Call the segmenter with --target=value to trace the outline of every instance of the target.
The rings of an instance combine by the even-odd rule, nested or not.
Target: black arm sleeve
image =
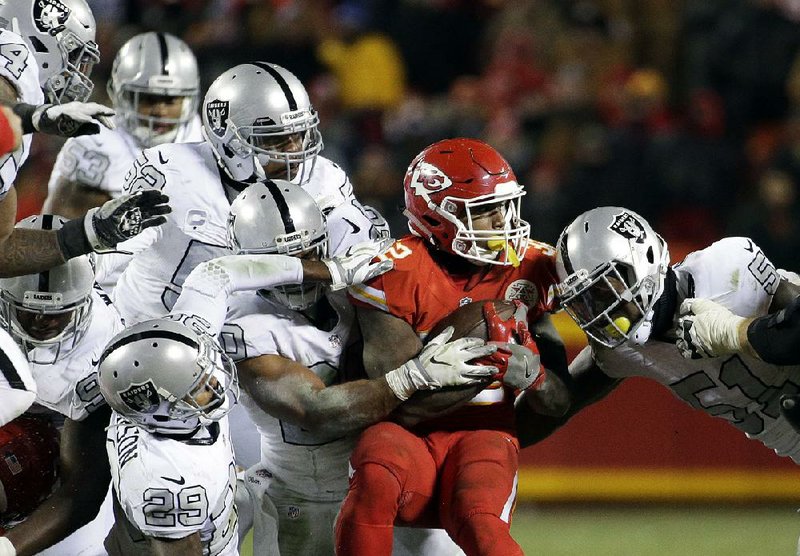
[[[789,305],[777,312],[754,320],[748,327],[747,333],[748,341],[753,349],[763,361],[778,365],[789,365],[800,364],[800,297],[796,297]]]

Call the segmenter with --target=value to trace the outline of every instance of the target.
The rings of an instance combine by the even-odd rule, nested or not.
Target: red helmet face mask
[[[440,141],[424,149],[411,163],[406,173],[404,183],[406,211],[411,232],[427,239],[439,249],[469,259],[477,264],[518,265],[526,250],[531,226],[520,217],[521,199],[525,193],[505,159],[490,146],[478,140],[458,138]],[[490,213],[495,214],[492,227],[475,225],[481,216]]]

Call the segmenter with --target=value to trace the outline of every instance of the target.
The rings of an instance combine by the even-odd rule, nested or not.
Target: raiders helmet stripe
[[[285,96],[291,111],[297,110],[298,106],[293,94],[288,84],[281,74],[269,65],[263,62],[250,62],[254,65],[264,70],[272,76],[281,88]]]
[[[28,390],[27,389],[14,364],[5,352],[0,348],[0,370],[12,389]]]
[[[569,257],[569,254],[566,247],[569,234],[568,233],[564,233],[560,240],[560,243],[558,247],[562,256],[562,261],[564,265],[565,270],[568,276],[573,274],[575,271],[572,263]]]
[[[162,75],[168,75],[169,73],[167,68],[168,60],[168,48],[165,36],[161,31],[156,34],[158,40],[160,52],[162,71]]]
[[[265,185],[270,192],[280,213],[283,224],[286,234],[297,231],[290,212],[289,207],[283,194],[278,186],[272,180],[266,180]]]
[[[115,350],[121,347],[136,341],[149,338],[156,338],[173,340],[189,346],[195,349],[199,349],[198,344],[189,338],[177,333],[161,329],[154,329],[136,334],[132,334],[121,339],[113,344],[106,347],[98,361],[98,365],[102,363],[109,354]]]
[[[39,273],[39,280],[38,291],[43,292],[50,292],[50,274],[47,270]],[[41,218],[42,226],[42,230],[53,230],[53,215],[49,214],[43,214]]]

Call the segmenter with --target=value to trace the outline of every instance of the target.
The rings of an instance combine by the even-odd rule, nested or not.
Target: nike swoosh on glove
[[[484,340],[477,338],[462,338],[449,342],[455,330],[451,325],[428,343],[418,356],[386,374],[385,377],[389,386],[399,399],[405,400],[418,390],[428,390],[448,386],[457,386],[485,382],[498,372],[497,367],[469,362],[489,356],[497,350],[497,346],[488,344]]]

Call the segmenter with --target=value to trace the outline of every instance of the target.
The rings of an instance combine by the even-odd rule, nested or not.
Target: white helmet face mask
[[[0,279],[0,316],[3,326],[22,347],[30,362],[45,365],[52,364],[68,354],[83,338],[91,321],[92,295],[95,274],[93,262],[89,256],[83,255],[47,271],[17,277]],[[36,215],[25,219],[17,224],[17,228],[52,230],[60,229],[65,221],[62,217],[50,215]]]
[[[496,192],[492,194],[467,200],[446,198],[442,201],[442,208],[437,211],[456,226],[456,234],[452,244],[453,251],[463,257],[471,260],[480,265],[491,264],[505,266],[518,266],[527,249],[531,226],[521,218],[521,199],[525,194],[523,187],[514,182],[498,185]],[[502,210],[504,225],[502,229],[475,229],[474,222],[481,213]],[[459,206],[463,207],[464,219],[456,218],[453,214],[459,211]]]
[[[90,8],[85,0],[10,0],[0,4],[0,25],[22,36],[29,45],[39,67],[40,85],[49,102],[61,104],[72,101],[87,101],[94,87],[90,77],[93,68],[100,60],[98,47],[95,42],[96,24]]]
[[[233,180],[249,183],[259,178],[285,179],[297,184],[302,184],[309,180],[318,153],[322,150],[323,144],[318,128],[319,119],[302,84],[292,73],[279,66],[262,62],[254,62],[236,66],[220,75],[211,85],[204,99],[202,113],[204,135],[213,148],[219,164]]]
[[[186,137],[188,124],[196,114],[199,101],[200,80],[196,58],[187,45],[175,36],[165,33],[148,32],[135,36],[123,45],[115,58],[107,88],[121,125],[145,148],[182,140]],[[156,115],[166,112],[175,116]]]
[[[562,232],[558,240],[556,265],[560,281],[558,292],[561,306],[592,340],[612,349],[630,339],[637,343],[644,343],[650,336],[655,303],[663,292],[665,278],[669,263],[669,253],[665,242],[642,217],[632,211],[617,207],[601,207],[582,214]]]
[[[299,186],[284,180],[266,180],[249,186],[237,196],[231,206],[227,229],[229,246],[236,254],[283,254],[291,256],[325,258],[328,252],[328,237],[325,218],[312,197]],[[302,310],[314,305],[324,294],[327,288],[320,283],[279,286],[259,293],[293,310]]]
[[[101,357],[98,367],[101,392],[111,407],[120,414],[141,427],[153,433],[180,435],[192,434],[224,417],[238,400],[239,389],[235,366],[214,339],[183,324],[165,318],[146,321],[130,327],[113,338]]]

